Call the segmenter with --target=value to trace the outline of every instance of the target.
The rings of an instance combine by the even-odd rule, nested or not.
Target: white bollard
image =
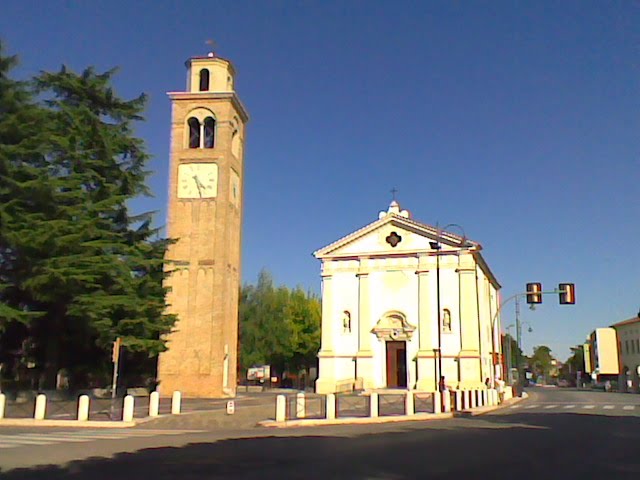
[[[476,407],[477,403],[476,391],[475,390],[471,390],[470,393],[470,404],[469,408],[473,409],[474,408]]]
[[[305,395],[302,391],[296,395],[296,414],[297,418],[305,418],[306,416],[306,402]]]
[[[46,410],[46,395],[40,393],[36,398],[34,417],[34,419],[38,420],[42,420],[45,418]]]
[[[414,415],[415,413],[414,398],[414,393],[412,390],[408,390],[405,399],[405,415]]]
[[[494,405],[499,405],[499,395],[497,390],[495,389],[492,390]]]
[[[276,400],[276,422],[286,422],[286,399],[285,395],[277,395]]]
[[[468,390],[464,390],[463,393],[463,409],[466,409],[464,410],[471,408],[470,391]]]
[[[434,414],[438,414],[442,413],[441,394],[437,391],[432,394],[433,400],[433,412]]]
[[[155,391],[150,394],[149,413],[149,417],[155,417],[159,415],[159,392]]]
[[[89,418],[89,407],[90,401],[88,395],[80,395],[78,403],[78,408],[77,421],[87,421]]]
[[[463,410],[463,392],[459,390],[455,390],[455,410],[459,412]]]
[[[6,397],[5,395],[0,393],[0,419],[4,418],[5,409],[6,401]]]
[[[483,389],[482,392],[482,397],[483,405],[485,406],[489,405],[488,395],[488,391],[487,389]]]
[[[451,412],[451,396],[449,391],[447,390],[446,390],[442,392],[443,398],[443,410],[446,414],[447,413]]]
[[[181,412],[181,392],[179,391],[174,391],[172,395],[172,401],[171,414],[176,415],[180,414]]]
[[[370,395],[370,418],[374,418],[379,416],[379,404],[378,393],[373,391]]]
[[[326,419],[331,420],[336,418],[336,413],[335,409],[336,405],[336,401],[335,394],[331,393],[326,395]]]
[[[134,398],[131,394],[124,397],[124,401],[122,421],[129,422],[133,421],[134,409]]]

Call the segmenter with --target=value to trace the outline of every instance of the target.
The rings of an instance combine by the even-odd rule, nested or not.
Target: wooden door
[[[406,350],[406,342],[402,341],[388,341],[386,344],[386,357],[387,387],[390,388],[406,388],[407,384]]]

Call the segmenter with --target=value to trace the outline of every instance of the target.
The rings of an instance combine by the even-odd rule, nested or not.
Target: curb
[[[507,400],[501,404],[496,406],[484,407],[480,407],[482,410],[477,409],[473,410],[463,410],[454,415],[459,418],[464,417],[471,417],[480,416],[486,414],[508,407],[521,401],[526,399],[528,397],[514,397],[511,399]]]
[[[403,415],[380,417],[367,417],[361,418],[355,417],[329,420],[325,419],[309,419],[291,420],[283,422],[277,422],[273,420],[267,420],[258,423],[258,426],[270,428],[285,428],[311,426],[321,426],[363,424],[373,424],[394,423],[414,421],[437,420],[453,418],[454,414],[450,413],[435,414],[431,413],[420,413],[412,415]]]
[[[24,419],[0,419],[0,427],[9,426],[36,427],[63,427],[86,428],[128,428],[136,426],[139,423],[144,423],[136,420],[131,422],[117,421],[96,421],[60,420],[44,419],[46,420]]]

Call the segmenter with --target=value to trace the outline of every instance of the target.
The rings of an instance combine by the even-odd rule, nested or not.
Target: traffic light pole
[[[521,338],[522,334],[521,330],[520,313],[520,298],[525,297],[533,292],[524,292],[522,293],[518,293],[511,296],[501,303],[492,320],[492,328],[504,306],[512,300],[515,300],[516,342],[517,342],[516,361],[516,367],[518,374],[517,384],[518,388],[518,394],[520,395],[524,386],[524,371],[521,353]],[[544,295],[553,294],[558,295],[566,292],[560,289],[555,289],[552,291],[539,291],[534,293],[541,296]],[[507,374],[507,380],[510,380],[510,371]],[[575,298],[575,292],[571,293]]]

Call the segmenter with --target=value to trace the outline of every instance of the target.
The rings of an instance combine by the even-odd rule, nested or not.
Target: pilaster
[[[335,322],[333,307],[333,277],[329,274],[323,274],[322,281],[322,318],[321,341],[321,348],[318,355],[320,357],[333,355],[333,342]]]
[[[417,380],[416,389],[423,391],[433,391],[436,384],[435,379],[436,374],[434,368],[435,364],[433,340],[432,335],[433,326],[432,317],[432,299],[429,273],[428,256],[420,256],[417,272],[415,272],[418,277],[418,327],[419,349],[417,357]]]

